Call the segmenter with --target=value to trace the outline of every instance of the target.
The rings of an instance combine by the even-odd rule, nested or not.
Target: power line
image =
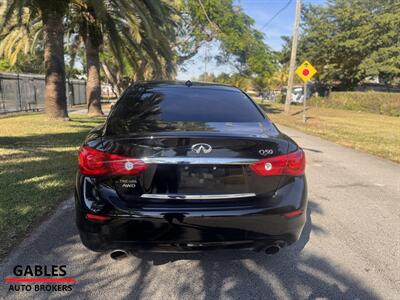
[[[289,0],[286,4],[265,23],[260,29],[260,31],[264,29],[266,27],[281,13],[290,5],[293,0]]]

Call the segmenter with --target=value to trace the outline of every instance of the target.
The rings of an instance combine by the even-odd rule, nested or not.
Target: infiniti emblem
[[[206,154],[211,152],[212,150],[212,149],[211,145],[204,143],[199,143],[191,146],[191,150],[196,153],[198,154],[202,153]]]

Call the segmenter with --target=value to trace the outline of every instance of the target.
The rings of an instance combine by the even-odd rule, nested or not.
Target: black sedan
[[[293,140],[279,131],[247,94],[232,86],[187,82],[138,82],[129,87],[114,106],[104,125],[95,128],[89,133],[80,150],[75,192],[76,206],[76,221],[83,244],[93,251],[112,251],[116,257],[130,251],[194,251],[219,248],[247,248],[272,254],[298,240],[306,219],[307,193],[304,152]]]

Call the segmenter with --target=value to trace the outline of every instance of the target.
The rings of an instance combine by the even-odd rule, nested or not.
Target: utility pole
[[[208,56],[208,49],[209,51],[208,47],[209,47],[208,43],[205,44],[204,55],[204,76],[203,81],[206,82],[208,78],[207,70]]]
[[[287,92],[286,96],[285,105],[285,113],[289,114],[291,101],[294,74],[296,66],[296,60],[297,48],[298,38],[299,24],[301,12],[301,0],[296,0],[296,9],[295,20],[293,36],[292,41],[292,45],[290,62],[289,73]]]

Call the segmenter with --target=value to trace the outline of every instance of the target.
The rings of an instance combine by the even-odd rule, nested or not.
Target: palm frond
[[[41,20],[37,15],[35,11],[24,6],[27,1],[11,1],[12,3],[7,7],[12,14],[3,18],[2,21],[7,19],[8,23],[4,25],[3,29],[0,33],[1,40],[0,43],[0,56],[7,58],[11,66],[15,64],[19,55],[22,54],[28,54],[31,50],[33,54],[34,47],[37,45],[37,40],[42,30],[42,24]],[[14,9],[14,11],[10,10]]]

